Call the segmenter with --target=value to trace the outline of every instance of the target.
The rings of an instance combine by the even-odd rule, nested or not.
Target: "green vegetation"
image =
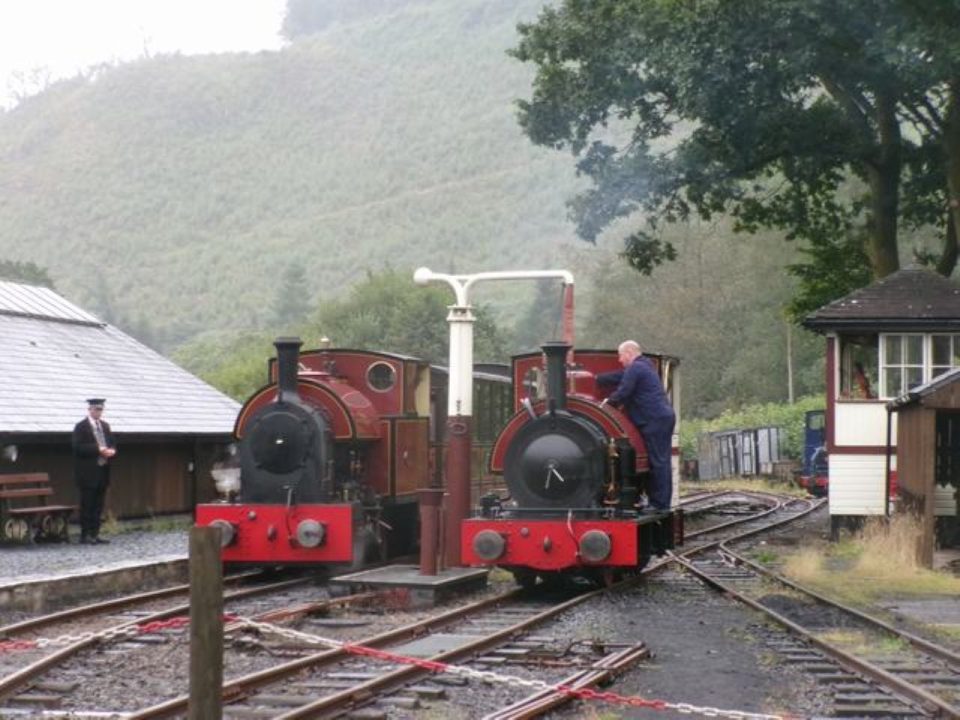
[[[677,256],[677,247],[661,233],[663,225],[730,213],[741,231],[775,228],[802,242],[808,255],[798,272],[803,288],[792,306],[798,316],[899,268],[901,229],[922,229],[938,252],[927,249],[920,255],[948,276],[957,264],[960,206],[952,200],[960,189],[960,39],[945,29],[960,23],[960,9],[954,2],[877,3],[866,0],[779,0],[697,3],[564,0],[543,10],[536,23],[524,25],[514,55],[537,69],[531,98],[521,104],[521,121],[530,139],[544,146],[569,149],[593,184],[571,204],[581,237],[592,241],[615,221],[630,218],[619,234],[625,238],[625,258],[642,273]]]
[[[788,559],[784,569],[785,574],[828,595],[850,603],[865,605],[880,597],[896,596],[901,597],[942,595],[955,597],[960,590],[960,578],[922,568],[916,560],[916,542],[922,535],[915,519],[905,515],[896,515],[887,520],[882,518],[869,522],[862,532],[842,542],[806,548]]]
[[[315,309],[306,322],[286,326],[290,333],[301,337],[307,348],[318,347],[321,338],[326,338],[332,347],[386,350],[418,357],[445,366],[449,355],[449,332],[446,318],[451,292],[443,287],[420,287],[413,284],[405,274],[395,271],[387,271],[376,275],[372,274],[352,288],[348,296]],[[203,379],[240,401],[267,382],[267,359],[276,353],[272,345],[276,335],[264,332],[240,334],[220,331],[197,337],[179,349],[173,358],[185,367],[189,367]],[[503,337],[496,327],[488,310],[482,306],[475,308],[474,355],[478,361],[501,358],[506,354]]]
[[[718,417],[710,420],[694,419],[684,422],[681,426],[681,450],[684,457],[696,457],[697,439],[701,433],[732,429],[777,426],[784,430],[785,440],[780,450],[786,457],[798,458],[802,455],[804,428],[804,413],[809,410],[822,409],[824,405],[823,397],[815,396],[803,397],[793,405],[772,403],[747,406],[738,411],[726,410]]]
[[[422,264],[441,272],[566,268],[576,274],[577,345],[610,348],[627,338],[681,359],[683,417],[713,417],[726,409],[787,400],[785,307],[798,288],[783,270],[803,257],[774,230],[758,241],[736,235],[732,218],[664,227],[663,239],[681,252],[677,261],[642,279],[621,261],[615,232],[591,246],[577,240],[565,203],[585,186],[563,155],[532,145],[517,124],[515,99],[529,94],[532,70],[505,53],[518,43],[517,23],[536,19],[542,0],[374,0],[291,1],[284,31],[293,41],[279,52],[201,56],[157,56],[90,72],[52,85],[0,115],[0,258],[43,269],[62,294],[238,398],[262,383],[275,336],[297,333],[311,346],[324,334],[335,344],[360,344],[442,359],[440,325],[430,322],[412,328],[350,308],[367,279],[385,274],[412,291],[403,308],[446,315],[438,293],[412,284],[412,271]],[[537,346],[557,333],[558,284],[526,282],[478,285],[474,296],[480,312],[478,358],[494,360]],[[795,395],[821,391],[823,339],[797,330],[792,337]],[[495,321],[497,342],[482,327]]]

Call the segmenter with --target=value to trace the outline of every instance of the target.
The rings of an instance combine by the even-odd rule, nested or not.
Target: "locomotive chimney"
[[[547,369],[547,390],[548,404],[552,399],[554,408],[559,410],[566,409],[567,399],[566,356],[572,346],[566,342],[558,341],[552,341],[544,344],[542,349],[546,357]]]
[[[279,337],[274,343],[277,354],[278,402],[285,402],[298,397],[297,384],[299,361],[299,350],[303,342],[297,337]]]

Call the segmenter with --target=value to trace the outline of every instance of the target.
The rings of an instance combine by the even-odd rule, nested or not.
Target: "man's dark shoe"
[[[109,544],[110,542],[109,540],[98,537],[94,537],[92,541],[93,544]]]
[[[666,509],[659,508],[649,505],[638,511],[638,515],[652,515],[664,513],[669,511]]]

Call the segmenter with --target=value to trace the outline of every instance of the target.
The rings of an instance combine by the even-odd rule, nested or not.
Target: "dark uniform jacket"
[[[102,482],[109,482],[109,460],[103,465],[98,464],[99,454],[99,447],[89,418],[85,418],[75,425],[72,438],[73,453],[75,458],[74,465],[75,481],[79,487],[92,487]],[[109,423],[100,421],[107,447],[115,448],[116,444]]]
[[[616,389],[609,397],[610,402],[621,405],[635,425],[640,428],[650,423],[668,420],[672,423],[675,418],[674,411],[667,397],[653,363],[647,358],[641,355],[635,358],[624,370],[598,374],[596,379],[599,385],[617,385]]]

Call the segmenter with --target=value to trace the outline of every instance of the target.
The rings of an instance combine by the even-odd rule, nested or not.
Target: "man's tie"
[[[100,448],[106,447],[106,440],[99,420],[95,420],[93,425],[94,429],[95,438]],[[101,456],[98,459],[98,465],[106,465],[107,460]]]

